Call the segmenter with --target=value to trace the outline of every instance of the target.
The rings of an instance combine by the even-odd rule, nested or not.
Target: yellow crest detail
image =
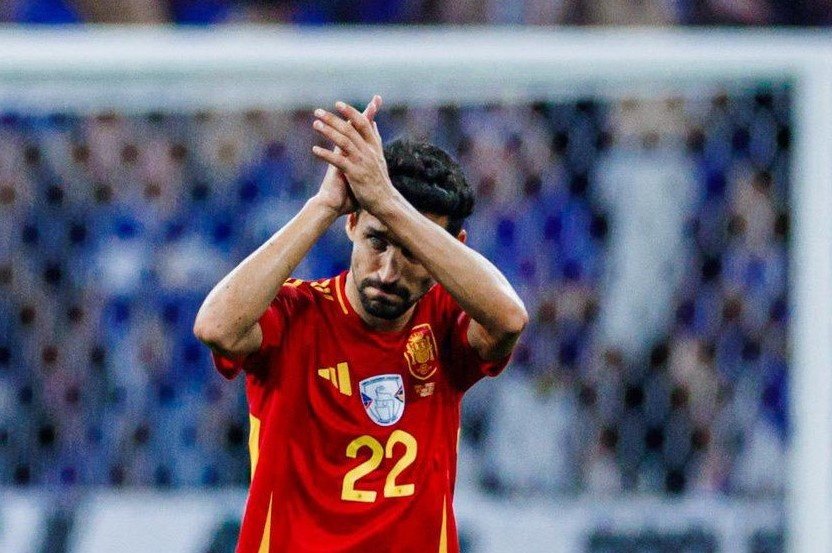
[[[412,330],[405,347],[404,356],[407,362],[411,374],[418,379],[424,380],[432,376],[438,368],[437,350],[436,343],[430,324],[425,323],[415,326]]]
[[[422,384],[415,384],[414,388],[416,392],[419,397],[427,397],[433,394],[435,390],[435,382],[429,382]]]

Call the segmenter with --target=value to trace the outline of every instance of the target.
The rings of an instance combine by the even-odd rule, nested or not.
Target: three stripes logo
[[[318,375],[322,378],[329,381],[331,384],[343,394],[350,397],[352,394],[348,364],[345,362],[340,362],[335,368],[330,367],[318,369]]]

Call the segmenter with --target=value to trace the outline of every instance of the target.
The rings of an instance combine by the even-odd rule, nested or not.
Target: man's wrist
[[[334,222],[341,215],[340,208],[329,204],[317,195],[310,198],[306,203],[306,208],[312,210],[313,212],[331,220],[330,222]]]
[[[400,211],[403,205],[406,201],[402,195],[390,183],[389,190],[378,198],[370,205],[362,205],[366,210],[382,221]]]

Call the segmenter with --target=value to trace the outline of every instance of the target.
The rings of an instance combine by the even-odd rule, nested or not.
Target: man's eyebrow
[[[368,227],[365,231],[366,234],[369,235],[384,237],[386,238],[387,236],[387,231],[374,227]]]

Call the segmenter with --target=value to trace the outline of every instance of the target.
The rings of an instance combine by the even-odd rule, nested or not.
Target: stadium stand
[[[616,0],[561,0],[557,1],[525,0],[512,2],[460,0],[114,0],[107,2],[88,0],[6,0],[0,3],[0,21],[42,24],[91,22],[98,23],[187,24],[215,24],[247,22],[310,25],[349,24],[382,25],[386,24],[411,25],[451,24],[609,26],[727,25],[750,26],[792,25],[797,26],[827,26],[832,24],[832,0],[747,0],[740,2],[721,0],[691,0],[680,2],[645,0],[637,4]]]

